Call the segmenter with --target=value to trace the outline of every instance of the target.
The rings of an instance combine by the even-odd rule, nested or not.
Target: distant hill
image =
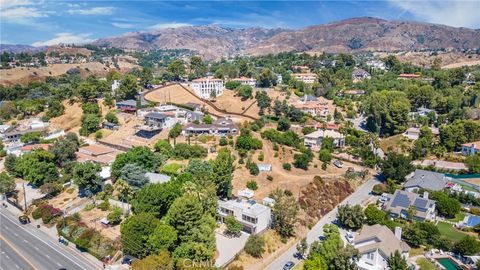
[[[7,52],[19,53],[24,52],[39,52],[44,50],[48,47],[36,47],[28,45],[14,44],[0,44],[0,53]]]
[[[158,48],[165,49],[188,49],[197,52],[207,58],[217,58],[240,54],[260,55],[287,51],[328,52],[383,51],[389,52],[396,51],[433,50],[445,48],[460,51],[466,49],[477,49],[480,45],[480,29],[457,28],[448,26],[415,22],[399,21],[390,21],[368,17],[361,17],[320,25],[311,26],[297,30],[256,28],[238,29],[223,28],[217,25],[199,26],[193,26],[127,33],[121,36],[98,39],[95,44],[106,44],[116,47],[138,50],[146,50]]]

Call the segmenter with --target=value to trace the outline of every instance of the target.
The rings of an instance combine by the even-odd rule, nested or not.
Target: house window
[[[367,257],[369,260],[373,260],[374,258],[374,253],[372,252],[373,253],[369,253],[368,252]]]
[[[232,210],[224,208],[223,209],[222,207],[221,212],[226,214],[229,215],[233,215],[234,212]]]
[[[254,218],[246,215],[242,215],[242,220],[246,221],[250,223],[256,224],[257,222],[257,218]]]

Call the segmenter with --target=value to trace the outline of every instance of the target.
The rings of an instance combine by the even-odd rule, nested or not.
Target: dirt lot
[[[106,75],[110,69],[110,68],[98,62],[88,62],[90,63],[68,64],[54,64],[44,67],[35,68],[21,67],[17,67],[17,68],[0,70],[0,84],[5,85],[13,85],[17,83],[25,84],[31,81],[42,81],[48,76],[58,76],[66,73],[69,69],[78,67],[80,70],[81,77],[86,77],[90,75]],[[125,72],[137,66],[129,61],[120,61],[118,62],[122,72]]]
[[[353,167],[356,171],[360,171],[365,168],[351,163],[345,162],[343,168],[338,168],[333,165],[328,165],[326,172],[321,169],[322,162],[318,158],[318,154],[315,154],[315,157],[310,166],[308,171],[292,167],[291,171],[283,170],[283,163],[291,163],[294,161],[293,157],[296,153],[292,148],[284,146],[279,146],[278,157],[274,157],[275,153],[271,141],[262,140],[263,146],[262,151],[264,154],[264,161],[258,161],[258,156],[261,151],[256,152],[252,160],[257,163],[267,163],[272,164],[272,172],[262,172],[257,176],[251,176],[245,165],[238,164],[234,174],[233,180],[234,194],[245,188],[248,181],[253,179],[257,182],[258,188],[255,192],[254,198],[260,201],[269,195],[269,193],[277,188],[290,190],[298,198],[301,190],[305,187],[312,181],[314,176],[318,175],[325,179],[338,177],[344,174],[349,167]],[[267,175],[273,175],[273,181],[267,180]]]
[[[476,185],[480,186],[480,178],[471,178],[469,179],[461,179],[464,180],[466,182]]]
[[[240,97],[235,97],[235,92],[231,90],[225,89],[223,95],[217,97],[215,104],[219,107],[230,112],[241,113],[245,111],[250,105],[256,101],[254,98],[242,101]],[[258,117],[259,107],[255,104],[248,110],[248,114],[254,117]]]
[[[383,152],[388,152],[389,147],[390,148],[394,151],[400,153],[404,153],[408,151],[413,147],[413,143],[415,142],[400,134],[393,136],[387,138],[381,139],[379,145]]]
[[[65,108],[64,114],[58,117],[51,118],[49,122],[51,127],[54,129],[60,129],[66,132],[74,132],[78,133],[81,125],[81,120],[83,113],[80,103],[76,103],[71,106],[66,100],[63,104]]]
[[[89,227],[94,229],[99,230],[102,235],[111,239],[114,240],[118,239],[120,236],[120,225],[104,227],[100,222],[101,218],[106,218],[110,211],[103,211],[99,209],[95,208],[89,211],[81,211],[80,213],[82,221]]]

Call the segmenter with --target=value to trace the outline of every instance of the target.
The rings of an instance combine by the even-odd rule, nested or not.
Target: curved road
[[[17,218],[5,209],[0,209],[0,244],[0,269],[5,270],[27,269],[42,270],[55,270],[63,268],[70,270],[93,270],[102,268],[100,262],[92,262],[73,249],[60,244],[52,239],[50,236],[29,224],[24,225],[20,224]]]
[[[349,196],[339,205],[350,204],[361,204],[367,200],[371,197],[370,193],[374,185],[380,183],[378,178],[374,177],[369,180],[363,184],[353,193]],[[317,223],[308,233],[306,238],[309,245],[314,241],[319,240],[319,237],[323,235],[323,227],[336,219],[338,205],[334,209],[320,219]],[[296,264],[299,262],[298,259],[294,258],[294,254],[297,252],[296,245],[292,245],[289,249],[282,254],[266,267],[265,269],[270,270],[281,270],[287,261],[291,261]]]

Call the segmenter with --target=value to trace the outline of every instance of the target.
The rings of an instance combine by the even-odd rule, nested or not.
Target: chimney
[[[394,228],[396,229],[395,230],[394,234],[397,239],[401,240],[402,232],[402,228],[398,226]]]
[[[424,199],[428,199],[429,197],[429,193],[426,191],[424,191],[423,196]]]

